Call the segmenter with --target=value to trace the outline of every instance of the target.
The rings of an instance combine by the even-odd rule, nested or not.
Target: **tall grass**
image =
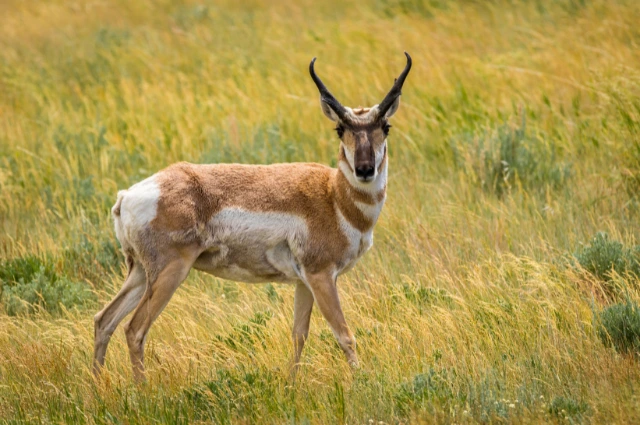
[[[611,305],[640,302],[637,276],[616,266],[630,262],[640,235],[638,192],[640,177],[640,3],[630,0],[493,1],[485,2],[417,0],[312,1],[133,1],[26,2],[6,0],[0,8],[0,298],[0,420],[9,423],[259,423],[406,423],[494,423],[505,422],[632,423],[640,421],[638,356],[616,350],[615,333],[602,334],[601,311],[609,324],[617,320]],[[116,293],[125,275],[108,212],[117,192],[175,161],[260,163],[312,161],[335,165],[338,145],[332,127],[320,111],[317,92],[306,71],[310,58],[317,55],[317,70],[336,96],[349,106],[377,104],[403,67],[403,49],[415,59],[390,136],[389,199],[376,229],[376,245],[354,270],[340,279],[339,288],[348,320],[357,337],[362,366],[352,373],[320,314],[313,312],[311,335],[297,382],[289,381],[286,368],[291,354],[292,287],[236,284],[193,272],[150,331],[147,348],[148,385],[134,386],[122,331],[113,336],[103,380],[94,381],[90,373],[94,313]],[[37,288],[63,282],[82,298]],[[612,249],[591,249],[598,231],[607,233]]]

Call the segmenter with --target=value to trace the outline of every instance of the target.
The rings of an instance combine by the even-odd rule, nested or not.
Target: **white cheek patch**
[[[381,146],[375,153],[375,161],[376,173],[381,163],[384,158],[386,151],[386,145],[387,145],[386,140],[386,138],[384,142]]]
[[[338,162],[338,167],[342,172],[347,179],[352,185],[356,184],[357,181],[354,176],[353,168],[350,169],[349,166],[342,161]]]
[[[354,153],[348,149],[344,143],[341,143],[341,146],[344,151],[346,159],[349,164],[350,169],[353,170],[355,169],[354,158]]]

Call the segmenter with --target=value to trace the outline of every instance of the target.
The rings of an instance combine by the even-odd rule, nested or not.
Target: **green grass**
[[[359,2],[203,1],[9,1],[0,6],[0,420],[7,423],[424,423],[640,423],[638,348],[638,251],[640,228],[640,3],[631,0],[491,1],[364,0]],[[93,347],[93,316],[120,288],[125,272],[109,213],[117,192],[176,161],[262,163],[308,161],[336,165],[338,146],[332,124],[321,114],[317,91],[306,71],[311,57],[317,56],[316,70],[340,101],[349,106],[370,106],[380,101],[404,65],[404,49],[414,60],[391,131],[388,200],[376,229],[374,249],[338,283],[346,317],[357,338],[361,369],[351,371],[324,320],[316,311],[297,382],[288,379],[294,289],[286,285],[236,285],[193,271],[151,330],[147,343],[148,384],[133,385],[124,334],[118,329],[109,348],[104,379],[94,382],[90,370]]]

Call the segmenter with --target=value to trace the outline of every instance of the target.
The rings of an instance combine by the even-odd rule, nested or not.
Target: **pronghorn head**
[[[351,108],[343,106],[329,91],[314,71],[315,58],[311,61],[309,69],[312,78],[320,91],[322,110],[327,117],[337,123],[336,130],[341,141],[341,157],[345,158],[351,171],[359,182],[364,183],[373,181],[377,177],[379,168],[386,155],[386,140],[390,127],[388,120],[398,109],[402,87],[412,65],[411,57],[405,52],[407,63],[404,69],[385,98],[379,104],[369,108]]]

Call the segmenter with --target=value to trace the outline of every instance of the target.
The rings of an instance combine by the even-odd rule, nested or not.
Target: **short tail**
[[[121,206],[124,195],[126,192],[126,190],[118,191],[116,204],[113,206],[111,212],[115,219],[115,217],[119,217],[121,213]]]
[[[130,244],[127,239],[126,234],[121,218],[121,206],[125,195],[127,191],[123,190],[118,192],[117,196],[117,200],[115,204],[111,210],[115,228],[116,236],[122,246],[123,252],[127,253],[130,248]]]

